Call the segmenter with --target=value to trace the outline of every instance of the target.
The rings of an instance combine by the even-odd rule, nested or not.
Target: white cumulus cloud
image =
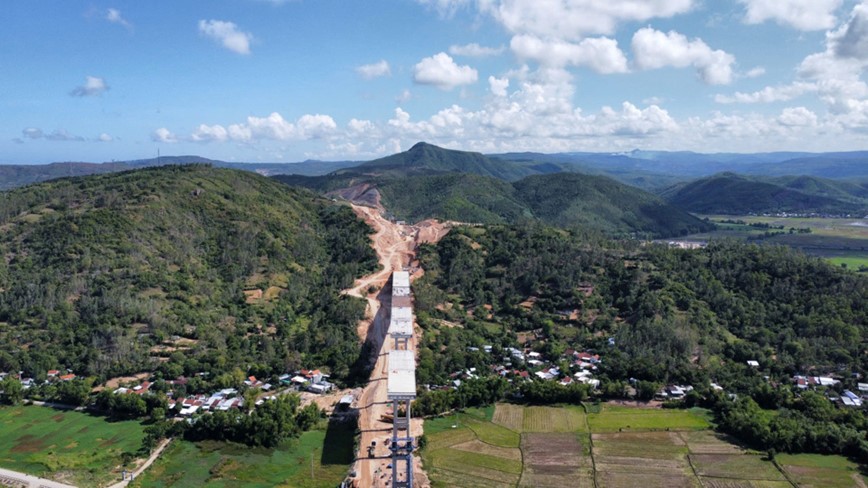
[[[628,71],[628,65],[626,57],[614,39],[606,38],[588,38],[576,43],[558,40],[544,40],[532,35],[517,35],[512,38],[510,45],[512,50],[519,58],[531,60],[547,66],[560,67],[569,65],[578,66],[585,66],[601,74],[624,73]]]
[[[800,30],[805,31],[828,29],[834,26],[836,22],[835,11],[842,5],[842,0],[738,0],[746,6],[745,22],[752,24],[762,23],[769,20]]]
[[[482,0],[478,2],[481,10],[490,14],[513,34],[532,34],[538,36],[577,40],[591,35],[608,34],[614,33],[619,23],[627,21],[643,21],[653,18],[666,18],[689,11],[694,5],[694,0]]]
[[[253,37],[250,33],[240,31],[236,25],[232,22],[212,19],[213,20],[200,20],[198,24],[198,29],[201,34],[218,42],[225,48],[237,53],[245,55],[250,54],[250,44]]]
[[[85,83],[73,89],[70,93],[71,96],[79,97],[96,96],[100,95],[109,89],[109,87],[103,78],[91,76],[86,76]]]
[[[174,143],[178,142],[178,137],[167,128],[158,128],[152,133],[151,137],[152,141],[156,142],[165,143]]]
[[[732,95],[715,95],[715,101],[722,104],[741,103],[747,104],[758,103],[770,103],[784,101],[788,101],[805,94],[817,91],[817,85],[813,83],[797,82],[789,85],[773,86],[766,87],[761,90],[749,93],[737,92]]]
[[[818,118],[816,114],[810,110],[804,107],[795,107],[791,108],[785,108],[777,119],[780,124],[785,126],[794,127],[814,126],[817,124]]]
[[[38,128],[30,127],[22,130],[22,134],[25,138],[30,139],[41,139],[44,135],[43,131]]]
[[[355,70],[358,75],[367,80],[391,75],[391,70],[388,62],[384,60],[381,60],[375,63],[358,66]]]
[[[756,78],[765,75],[766,71],[767,70],[763,67],[759,66],[751,69],[747,71],[744,75],[747,78]]]
[[[209,126],[205,124],[201,124],[191,135],[191,139],[196,142],[225,141],[228,137],[228,133],[227,129],[220,125],[215,125]]]
[[[327,115],[317,114],[306,114],[299,118],[296,124],[299,132],[298,136],[304,139],[321,138],[336,130],[337,126],[333,118]]]
[[[319,114],[307,114],[302,116],[294,122],[288,121],[279,112],[274,112],[265,117],[248,116],[244,122],[232,124],[228,126],[217,124],[212,125],[200,124],[190,135],[188,139],[197,142],[223,142],[230,141],[242,143],[250,143],[260,140],[268,140],[281,141],[318,139],[328,136],[337,131],[337,125],[331,116]],[[154,134],[154,140],[162,142],[175,142],[179,139],[166,129],[158,129]]]
[[[453,59],[447,54],[442,52],[433,56],[425,58],[414,66],[413,75],[414,81],[419,84],[433,85],[445,90],[449,90],[457,86],[468,85],[476,82],[478,78],[478,74],[476,70],[469,66],[462,66],[455,63]]]
[[[634,53],[634,62],[639,69],[655,69],[669,66],[680,68],[691,66],[695,68],[703,82],[710,84],[728,84],[732,82],[733,74],[732,66],[735,61],[734,56],[721,50],[714,50],[700,39],[689,40],[686,36],[674,31],[666,33],[647,27],[641,29],[634,34],[632,41],[632,49]]]
[[[499,97],[503,97],[507,96],[507,90],[509,86],[509,78],[497,78],[493,76],[489,76],[488,80],[489,82],[490,90],[494,95]]]
[[[119,10],[114,8],[107,9],[105,19],[110,22],[116,24],[120,25],[131,31],[132,27],[133,27],[131,23],[124,18]]]
[[[449,53],[454,56],[481,57],[496,56],[501,54],[505,51],[505,47],[501,46],[497,47],[492,47],[480,46],[477,42],[464,45],[452,45],[449,49]]]

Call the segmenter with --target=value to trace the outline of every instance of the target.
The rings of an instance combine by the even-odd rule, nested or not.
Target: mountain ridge
[[[738,215],[762,213],[784,213],[846,215],[868,214],[868,190],[860,185],[808,176],[766,178],[725,172],[673,186],[661,192],[661,196],[670,203],[694,213]]]

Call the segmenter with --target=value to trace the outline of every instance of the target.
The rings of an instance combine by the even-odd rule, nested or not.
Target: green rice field
[[[80,486],[103,486],[120,478],[125,456],[131,459],[140,448],[143,435],[143,426],[136,421],[110,422],[103,418],[76,411],[62,411],[39,406],[0,407],[0,467]]]
[[[276,449],[253,448],[236,444],[208,441],[195,443],[184,441],[175,441],[152,467],[130,486],[141,488],[171,487],[178,488],[207,486],[212,487],[241,487],[262,488],[280,486],[299,488],[330,488],[339,485],[346,476],[353,459],[354,424],[333,423],[326,427],[306,432]]]

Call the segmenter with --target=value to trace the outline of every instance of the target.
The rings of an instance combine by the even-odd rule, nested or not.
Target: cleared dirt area
[[[393,343],[385,340],[388,326],[391,297],[387,292],[387,283],[393,271],[405,269],[412,262],[420,237],[427,242],[435,242],[448,232],[448,227],[436,221],[426,221],[415,226],[399,225],[383,217],[382,208],[377,200],[374,207],[358,205],[352,206],[354,212],[376,231],[372,238],[372,246],[378,255],[381,269],[356,281],[353,287],[342,293],[367,299],[366,318],[359,323],[357,331],[361,339],[371,345],[377,353],[368,385],[364,388],[357,400],[359,411],[359,427],[362,433],[360,443],[363,450],[375,442],[374,458],[358,457],[355,467],[359,487],[375,486],[385,481],[383,474],[389,474],[390,454],[385,442],[390,436],[392,425],[381,421],[382,415],[390,413],[387,401],[387,357]],[[421,462],[417,459],[415,463],[415,485],[421,487],[431,486],[421,466]],[[419,438],[423,432],[421,419],[413,419],[410,430],[412,436]],[[416,351],[419,328],[417,334],[410,341],[409,348]]]
[[[577,434],[537,433],[531,433],[522,435],[521,446],[524,463],[524,467],[519,486],[524,487],[553,487],[576,486],[593,486],[590,467],[591,463],[589,458],[583,455],[582,447]]]
[[[150,377],[151,373],[147,372],[143,372],[130,376],[116,377],[108,380],[104,386],[100,386],[93,388],[92,392],[98,392],[107,389],[113,390],[119,388],[121,384],[130,383],[138,383]]]

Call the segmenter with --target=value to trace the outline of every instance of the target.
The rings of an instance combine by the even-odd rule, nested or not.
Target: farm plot
[[[706,411],[701,409],[680,410],[672,409],[641,409],[609,405],[604,405],[600,413],[589,414],[588,419],[592,432],[652,431],[657,430],[702,430],[710,428],[710,424],[706,416]]]
[[[598,485],[602,487],[611,487],[634,486],[637,479],[641,479],[644,487],[666,486],[685,487],[699,486],[686,457],[688,449],[686,444],[676,432],[629,432],[619,433],[593,434],[594,454]]]
[[[777,462],[800,487],[807,488],[827,488],[862,487],[868,485],[868,480],[860,473],[859,466],[843,457],[839,456],[808,454],[801,454],[795,455],[781,454],[776,457]]]
[[[680,437],[689,445],[691,454],[742,454],[746,451],[734,442],[736,441],[723,434],[717,433],[710,430],[705,430],[701,431],[687,431],[679,432]]]
[[[519,448],[519,434],[476,415],[461,414],[426,422],[426,427],[428,443],[422,454],[424,465],[432,481],[433,486],[474,486],[488,488],[515,487],[522,472],[522,457]]]
[[[462,424],[472,430],[481,441],[495,446],[517,448],[519,447],[520,437],[518,433],[488,421],[462,415],[460,418]]]
[[[506,403],[500,403],[496,405],[492,421],[496,424],[500,425],[516,432],[521,432],[522,430],[525,407]]]
[[[731,439],[710,430],[706,410],[678,410],[630,407],[602,404],[587,414],[573,406],[559,407],[522,406],[498,404],[488,416],[488,409],[426,422],[428,444],[422,455],[434,487],[462,487],[466,486],[501,487],[595,486],[599,488],[625,488],[640,485],[644,488],[787,488],[791,485],[775,465],[733,443]],[[837,484],[820,483],[829,467],[802,466],[808,462],[794,458],[792,470],[799,473],[807,486],[852,486],[857,467],[836,467],[833,473],[841,482]]]
[[[701,478],[703,488],[792,488],[792,484],[786,481],[768,481],[746,480],[733,480],[714,478]]]
[[[740,454],[733,455],[721,454],[690,454],[690,460],[699,475],[705,478],[719,478],[733,480],[783,481],[787,480],[782,474],[772,463],[765,461],[758,455]]]
[[[526,433],[522,437],[521,447],[524,463],[522,474],[519,486],[524,487],[532,487],[593,486],[593,475],[590,458],[583,453],[583,446],[576,434],[558,433]]]
[[[641,458],[651,460],[684,460],[688,452],[687,445],[677,432],[630,432],[622,433],[593,434],[594,454],[598,462],[604,462],[608,458]]]
[[[586,431],[585,413],[580,409],[572,406],[558,407],[549,407],[533,406],[524,409],[524,414],[522,428],[523,432],[559,432],[563,433],[570,432]]]
[[[120,477],[124,456],[134,455],[140,447],[143,436],[143,426],[137,422],[108,422],[104,419],[79,412],[70,411],[64,412],[45,407],[26,406],[0,408],[0,466],[10,469],[81,486],[100,486]]]

